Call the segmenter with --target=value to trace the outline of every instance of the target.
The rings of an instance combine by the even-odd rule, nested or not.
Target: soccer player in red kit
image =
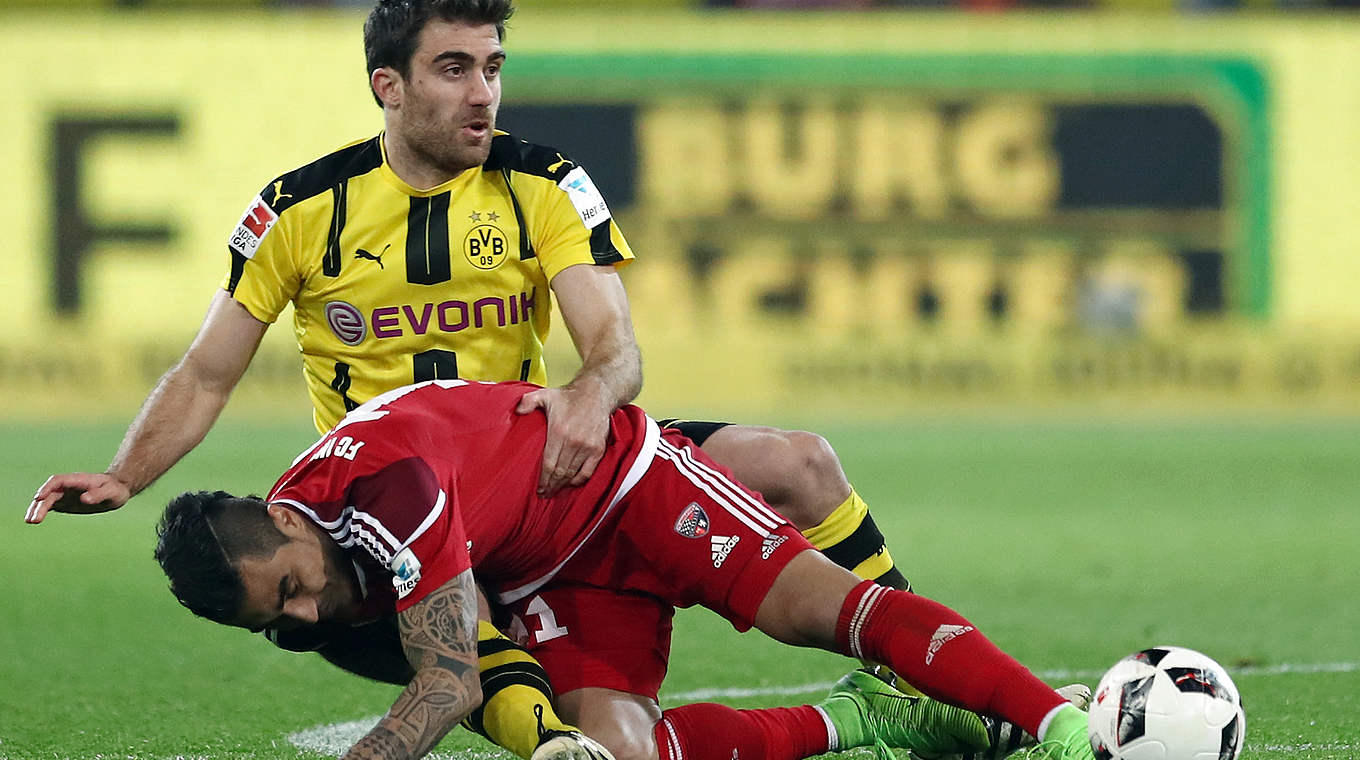
[[[755,626],[779,641],[886,663],[932,698],[1012,722],[1041,739],[1035,755],[1056,760],[1093,760],[1085,714],[996,647],[959,614],[926,598],[863,581],[819,555],[802,535],[677,432],[661,430],[640,408],[625,405],[610,418],[609,446],[595,473],[584,485],[544,497],[535,490],[546,423],[542,415],[517,416],[519,398],[537,386],[437,380],[388,392],[357,408],[293,463],[264,500],[201,492],[172,500],[160,525],[156,555],[182,605],[217,622],[249,628],[283,628],[327,622],[361,623],[397,611],[402,646],[416,674],[387,715],[346,758],[420,757],[480,703],[476,649],[478,580],[515,614],[519,630],[561,694],[560,707],[570,721],[574,706],[611,705],[605,694],[654,700],[665,669],[671,607],[701,604],[726,617],[740,631]],[[820,706],[746,711],[705,703],[655,712],[648,747],[609,748],[622,755],[677,760],[788,760],[873,742],[877,738],[854,713],[862,704],[832,697]]]

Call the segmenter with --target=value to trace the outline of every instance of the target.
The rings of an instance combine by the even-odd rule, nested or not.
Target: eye
[[[498,76],[501,68],[499,65],[492,65],[487,67],[486,72],[487,78],[494,78]]]
[[[445,73],[452,76],[461,76],[463,73],[463,66],[455,64],[447,67],[446,66]]]

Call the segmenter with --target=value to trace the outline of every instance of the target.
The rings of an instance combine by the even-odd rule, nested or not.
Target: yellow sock
[[[869,513],[868,506],[852,488],[848,498],[819,524],[803,532],[804,536],[819,550],[838,565],[850,570],[858,576],[894,588],[910,590],[910,584],[896,568],[882,535]]]
[[[482,705],[463,722],[464,726],[520,757],[528,760],[539,743],[540,715],[542,728],[548,730],[573,731],[577,729],[561,721],[552,707],[553,694],[546,673],[541,666],[527,651],[504,636],[487,621],[479,621],[478,642],[479,665],[483,697]]]

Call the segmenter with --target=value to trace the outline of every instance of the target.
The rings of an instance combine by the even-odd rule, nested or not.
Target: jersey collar
[[[379,135],[379,143],[382,155],[382,163],[379,169],[380,174],[387,182],[406,195],[417,197],[429,197],[441,194],[461,187],[467,184],[482,171],[482,167],[476,167],[464,171],[446,182],[429,189],[418,189],[409,184],[399,177],[391,167],[388,158],[385,142],[385,131]]]

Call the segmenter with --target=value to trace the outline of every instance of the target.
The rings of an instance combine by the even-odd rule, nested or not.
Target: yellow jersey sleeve
[[[546,180],[539,182],[540,203],[533,206],[539,210],[537,217],[528,220],[536,251],[549,282],[566,267],[579,263],[622,266],[632,261],[635,257],[614,221],[604,198],[583,167],[571,168],[559,181]]]
[[[271,188],[267,188],[250,203],[228,242],[231,261],[230,269],[221,286],[258,319],[267,323],[274,323],[286,305],[297,293],[302,280],[291,239],[290,230],[296,211],[285,217],[275,210],[273,203],[265,198],[278,194]]]

